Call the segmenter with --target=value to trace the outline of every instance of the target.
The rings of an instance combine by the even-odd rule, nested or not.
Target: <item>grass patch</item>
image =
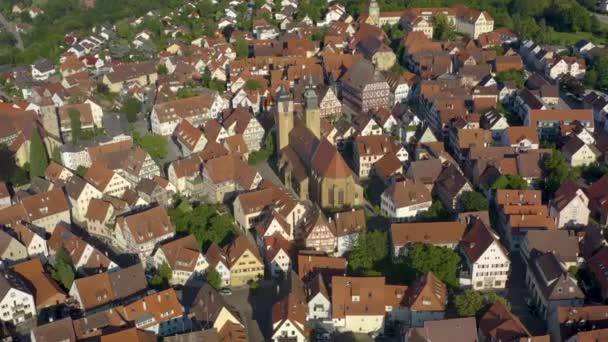
[[[569,45],[573,45],[577,42],[583,39],[591,41],[596,43],[603,42],[603,38],[596,36],[590,32],[564,32],[550,31],[548,40],[554,44]]]

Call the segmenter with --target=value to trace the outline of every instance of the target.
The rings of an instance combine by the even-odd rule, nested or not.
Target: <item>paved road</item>
[[[14,25],[6,19],[2,13],[0,13],[0,24],[4,26],[14,37],[16,41],[16,46],[18,49],[23,50],[24,49],[24,45],[21,37],[19,33],[16,29]]]
[[[512,308],[512,312],[520,318],[520,319],[534,336],[545,334],[546,328],[545,324],[543,320],[531,314],[525,300],[526,297],[530,297],[530,294],[525,284],[525,273],[526,275],[525,265],[519,253],[513,253],[517,255],[512,257],[511,272],[509,280],[509,288],[506,297],[510,303]]]
[[[608,25],[608,15],[601,14],[597,13],[593,13],[598,20],[603,24]]]
[[[232,290],[232,294],[223,298],[237,310],[244,321],[250,341],[260,341],[269,340],[271,333],[271,324],[270,319],[272,306],[276,300],[276,290],[272,281],[263,281],[257,290],[253,292],[247,287]]]

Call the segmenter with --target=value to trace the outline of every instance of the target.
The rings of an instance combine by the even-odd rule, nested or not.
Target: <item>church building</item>
[[[358,206],[363,203],[363,189],[358,183],[355,175],[335,147],[328,140],[321,136],[320,121],[320,113],[317,95],[313,85],[309,85],[304,94],[305,109],[301,116],[294,114],[294,102],[291,95],[282,88],[278,95],[278,102],[275,114],[275,120],[277,131],[277,150],[279,154],[279,171],[285,185],[293,190],[304,200],[311,200],[324,209],[330,210]]]

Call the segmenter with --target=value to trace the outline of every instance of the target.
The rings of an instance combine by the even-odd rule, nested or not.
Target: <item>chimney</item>
[[[157,299],[160,304],[161,301],[161,295],[159,294],[157,294]]]
[[[147,311],[147,305],[145,299],[142,300],[143,304],[143,307],[144,311]]]

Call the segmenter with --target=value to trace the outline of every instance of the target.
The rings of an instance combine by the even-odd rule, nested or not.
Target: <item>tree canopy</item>
[[[518,88],[522,88],[524,86],[525,80],[525,75],[523,71],[524,70],[511,70],[507,71],[502,71],[496,74],[495,78],[497,82],[503,83],[507,81],[512,81],[515,85]]]
[[[552,154],[544,160],[544,171],[547,176],[543,187],[547,196],[552,197],[556,190],[560,187],[562,183],[568,180],[577,180],[580,176],[580,169],[570,167],[561,152],[555,149]]]
[[[53,279],[60,283],[64,289],[68,290],[70,289],[75,278],[75,273],[72,261],[66,249],[62,247],[62,248],[58,250],[54,257],[53,271],[51,275]]]
[[[450,215],[444,206],[442,202],[438,200],[434,200],[430,208],[426,211],[421,214],[421,221],[431,222],[446,221],[450,219]]]
[[[162,263],[158,268],[157,272],[152,279],[150,279],[149,283],[151,287],[161,290],[165,289],[169,287],[170,281],[172,278],[172,271],[170,267],[169,267],[167,263]]]
[[[257,151],[253,151],[249,154],[248,161],[249,165],[255,165],[261,162],[266,161],[275,153],[275,135],[273,131],[267,135],[265,139],[263,148]]]
[[[481,292],[468,289],[454,297],[454,304],[459,316],[464,317],[470,317],[474,316],[479,317],[487,311],[490,306],[497,302],[502,302],[510,311],[510,303],[505,298],[500,296],[494,292]]]
[[[448,17],[444,14],[438,14],[433,16],[431,20],[433,24],[433,39],[443,41],[448,40],[453,40],[455,37],[455,28],[453,24],[449,21]]]
[[[234,43],[234,47],[237,55],[237,58],[244,58],[248,57],[249,53],[249,49],[247,41],[242,37],[238,37],[235,41]]]
[[[458,268],[461,262],[460,256],[453,250],[445,247],[439,247],[429,244],[415,243],[409,248],[405,264],[412,269],[419,275],[424,274],[428,272],[432,272],[440,279],[450,287],[457,287],[459,283],[457,274]]]
[[[81,114],[77,109],[71,108],[68,110],[68,114],[70,118],[71,132],[71,139],[73,144],[78,144],[79,141],[81,136],[82,131]]]
[[[170,208],[168,212],[172,222],[176,227],[177,232],[189,234],[193,234],[204,250],[212,243],[223,245],[230,241],[236,232],[231,216],[227,214],[220,214],[214,207],[204,204],[198,204],[193,208],[186,202],[179,202],[174,208]]]
[[[491,188],[495,190],[500,189],[518,189],[522,190],[528,188],[528,184],[526,180],[522,177],[518,175],[501,175],[494,183]]]
[[[608,91],[608,56],[602,56],[594,59],[591,68],[587,72],[585,76],[585,84],[590,87],[593,87],[599,90],[604,91]]]
[[[462,212],[481,211],[488,210],[489,206],[489,203],[486,197],[481,193],[474,191],[465,191],[461,196],[458,201],[458,206]]]
[[[162,159],[166,157],[168,153],[168,142],[163,136],[151,134],[147,134],[140,138],[137,134],[133,134],[134,142],[143,149],[150,154],[151,157],[156,160]]]
[[[206,279],[210,286],[211,286],[215,289],[220,289],[222,284],[222,281],[221,276],[215,269],[211,268],[210,268],[207,273],[206,275]]]
[[[354,274],[369,276],[383,275],[375,269],[378,263],[388,257],[388,242],[386,233],[376,231],[359,234],[356,244],[352,251],[350,251],[348,258],[349,262],[348,265]]]
[[[253,91],[259,89],[261,86],[259,81],[255,79],[250,79],[246,80],[244,85],[244,89],[248,91]]]
[[[140,111],[141,105],[140,101],[133,97],[128,97],[124,102],[122,107],[122,111],[126,116],[127,120],[129,123],[133,123],[137,121],[137,116]]]
[[[48,157],[45,146],[39,133],[37,129],[33,129],[31,137],[30,148],[30,178],[38,177],[43,176],[45,171],[49,164]]]

